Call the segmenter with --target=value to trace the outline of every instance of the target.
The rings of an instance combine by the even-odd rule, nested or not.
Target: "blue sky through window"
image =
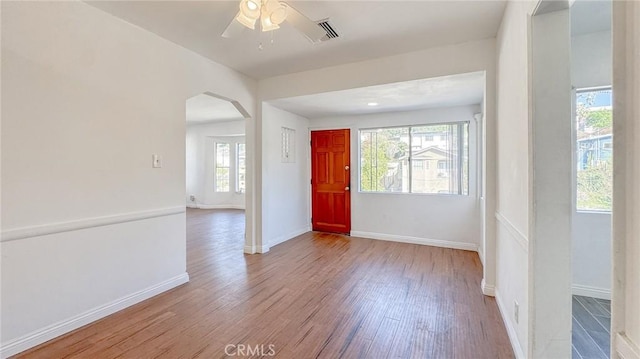
[[[577,93],[576,98],[578,104],[588,105],[587,104],[588,99],[590,94],[595,94],[595,99],[594,97],[593,103],[590,107],[612,107],[612,93],[611,89],[605,89],[607,90],[595,91],[581,92]]]

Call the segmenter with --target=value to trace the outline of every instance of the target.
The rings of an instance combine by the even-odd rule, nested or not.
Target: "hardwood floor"
[[[244,213],[236,210],[189,210],[187,214],[187,234],[189,283],[122,311],[19,355],[19,358],[191,358],[248,357],[321,358],[513,358],[513,353],[494,299],[480,293],[481,268],[478,255],[474,252],[356,238],[330,234],[308,233],[274,247],[265,255],[243,255]]]

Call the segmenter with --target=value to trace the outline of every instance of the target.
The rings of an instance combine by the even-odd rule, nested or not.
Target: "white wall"
[[[299,96],[397,82],[481,71],[486,71],[486,97],[485,118],[486,153],[482,154],[486,168],[486,179],[483,183],[484,204],[487,213],[495,213],[495,84],[495,68],[496,64],[495,39],[484,40],[427,49],[409,53],[319,69],[266,79],[259,82],[259,100],[267,100]],[[495,226],[491,220],[482,230],[482,239],[485,243],[483,257],[485,263],[483,277],[483,291],[492,296],[495,279]],[[256,219],[256,227],[265,229],[261,219]],[[256,176],[261,176],[260,163],[256,163]],[[258,129],[262,126],[262,119],[258,116],[256,125]],[[261,198],[256,198],[256,203],[260,202]]]
[[[574,212],[572,230],[572,250],[573,290],[574,294],[610,299],[611,293],[611,257],[611,214],[600,212],[575,212],[575,197],[573,203]],[[612,70],[611,31],[605,31],[573,36],[571,45],[572,59],[571,67],[573,87],[577,89],[607,86],[612,86]],[[573,165],[574,177],[574,192],[575,190],[575,174],[576,166],[575,161]]]
[[[186,200],[187,206],[197,208],[245,208],[245,194],[237,192],[235,179],[237,171],[236,152],[238,143],[245,143],[245,121],[229,121],[225,122],[191,125],[187,126],[186,137]],[[217,142],[230,144],[231,149],[230,176],[230,192],[216,192],[214,185],[215,162],[214,147]],[[189,196],[194,195],[197,201],[190,201]]]
[[[573,290],[574,294],[591,296],[610,300],[611,292],[612,259],[611,246],[611,215],[606,213],[574,212],[572,227],[572,248]]]
[[[536,12],[531,24],[531,62],[530,73],[532,106],[530,120],[531,131],[530,164],[530,193],[529,269],[530,273],[529,292],[529,356],[533,358],[567,358],[571,356],[572,334],[571,265],[572,171],[572,134],[571,57],[570,14],[568,7],[551,12]]]
[[[528,18],[532,11],[535,2],[509,1],[504,16],[497,38],[497,138],[498,142],[497,157],[497,206],[495,215],[497,219],[496,299],[503,315],[508,332],[517,357],[522,357],[528,352],[529,324],[529,304],[528,300],[529,274],[529,237],[529,141]],[[515,319],[514,304],[517,300],[519,304],[519,321]]]
[[[611,31],[598,32],[578,35],[573,36],[571,41],[571,64],[572,86],[578,89],[583,88],[607,86],[611,86],[612,66],[612,48]]]
[[[308,131],[309,125],[309,120],[305,118],[277,108],[267,103],[262,103],[263,130],[262,135],[263,150],[262,155],[263,170],[262,179],[264,235],[262,251],[311,230],[310,225],[310,193],[309,170],[310,151]],[[295,130],[295,162],[281,162],[281,130],[283,126]]]
[[[494,61],[495,38],[477,41],[428,49],[409,53],[319,69],[264,79],[259,82],[259,95],[262,100],[267,100],[299,96],[390,83],[480,71],[494,69]]]
[[[529,34],[531,15],[538,2],[509,1],[497,39],[498,55],[498,204],[496,214],[498,221],[497,252],[498,250],[496,298],[504,318],[517,357],[566,357],[570,348],[570,309],[569,276],[569,264],[566,257],[570,255],[569,238],[569,216],[571,207],[570,180],[570,139],[569,82],[568,24],[569,18],[566,10],[536,17],[538,33]],[[519,303],[519,320],[514,316],[515,302]]]
[[[640,359],[640,260],[640,222],[637,217],[640,212],[640,190],[638,186],[640,179],[640,104],[637,100],[640,96],[640,3],[633,1],[613,1],[613,77],[614,107],[614,149],[622,148],[624,151],[617,151],[614,161],[613,232],[613,252],[614,256],[612,306],[612,358]]]
[[[237,73],[81,2],[2,2],[2,212],[2,357],[20,351],[187,280],[185,246],[185,100],[197,94],[210,91],[239,101],[253,113],[256,83]],[[151,154],[163,155],[163,168],[151,168]]]
[[[448,108],[438,108],[426,110],[314,119],[310,120],[310,129],[338,129],[349,128],[351,132],[351,171],[352,236],[407,241],[416,243],[431,244],[473,250],[478,250],[480,234],[479,201],[477,193],[477,143],[476,139],[477,125],[473,116],[480,111],[480,105]],[[470,121],[470,196],[419,194],[377,193],[363,193],[359,192],[359,130],[364,128],[427,124],[460,121]]]

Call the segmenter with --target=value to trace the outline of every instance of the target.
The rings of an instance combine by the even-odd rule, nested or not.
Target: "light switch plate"
[[[152,167],[155,168],[161,168],[162,166],[162,156],[160,156],[155,154],[153,155],[152,156]]]

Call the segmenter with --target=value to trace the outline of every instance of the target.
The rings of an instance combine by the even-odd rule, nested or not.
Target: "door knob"
[[[345,170],[349,170],[349,166],[347,166],[349,165],[345,166]]]
[[[347,186],[346,188],[345,186],[345,191],[349,191],[350,189],[351,188]]]

